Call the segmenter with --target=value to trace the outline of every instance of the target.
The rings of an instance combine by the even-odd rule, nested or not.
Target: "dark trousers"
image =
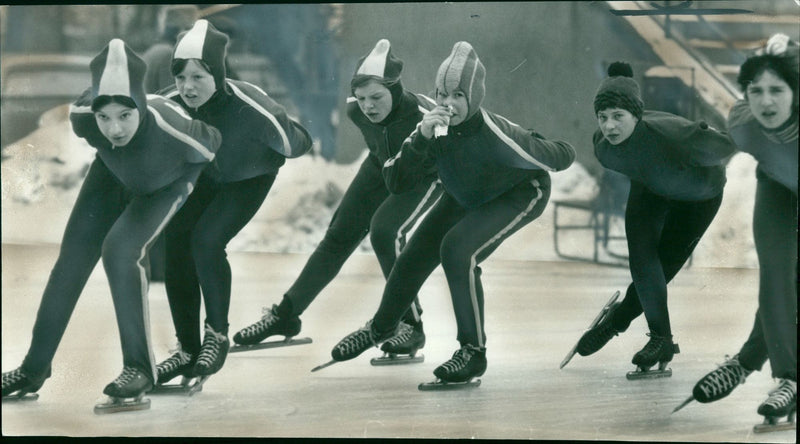
[[[407,306],[436,267],[441,263],[448,282],[458,329],[458,341],[463,344],[485,347],[484,316],[484,296],[480,277],[482,272],[479,265],[506,239],[518,230],[541,215],[549,198],[550,190],[550,179],[546,177],[522,183],[495,199],[476,208],[468,209],[458,204],[453,197],[446,193],[425,218],[397,260],[388,278],[380,306],[374,317],[373,327],[380,332],[389,331],[396,326]]]
[[[769,358],[773,378],[786,378],[796,381],[797,369],[797,243],[798,214],[797,196],[787,188],[759,173],[757,186],[753,222],[754,239],[759,262],[759,305],[751,334],[739,353],[740,361],[745,368],[760,370],[764,362]]]
[[[613,324],[620,331],[626,330],[632,320],[644,312],[650,331],[661,336],[672,335],[667,303],[667,283],[671,281],[687,260],[717,213],[722,199],[722,194],[709,200],[693,202],[671,200],[652,193],[639,183],[632,182],[626,209],[625,222],[631,275],[633,279],[619,308],[615,312]]]
[[[202,289],[207,324],[217,332],[227,334],[232,278],[226,251],[227,244],[254,216],[264,201],[276,177],[271,173],[232,183],[218,183],[204,174],[198,181],[197,188],[186,204],[166,229],[166,266],[165,285],[177,337],[183,349],[194,356],[199,353],[201,342],[200,307]]]
[[[381,171],[382,167],[374,156],[367,156],[358,172],[346,191],[331,221],[323,239],[312,254],[295,282],[286,293],[286,297],[291,300],[294,314],[300,315],[324,288],[334,279],[347,259],[355,250],[369,232],[370,240],[384,276],[388,277],[401,250],[405,247],[407,234],[421,217],[441,196],[441,185],[436,182],[427,182],[408,192],[400,194],[390,194],[384,182]],[[421,309],[417,301],[408,312],[406,319],[410,322],[418,322]],[[408,302],[406,309],[416,299],[415,295]]]
[[[111,290],[122,348],[124,366],[136,367],[155,380],[155,369],[150,341],[148,299],[147,252],[158,235],[186,200],[202,168],[200,164],[182,178],[170,185],[148,195],[136,195],[127,190],[112,174],[100,159],[95,159],[83,183],[65,230],[58,258],[52,270],[41,301],[34,327],[31,345],[22,365],[22,370],[33,379],[40,379],[46,374],[79,297],[92,271],[101,257]]]

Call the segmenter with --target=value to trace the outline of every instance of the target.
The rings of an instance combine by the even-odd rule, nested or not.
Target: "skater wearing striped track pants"
[[[221,370],[228,353],[228,316],[231,296],[232,274],[226,251],[227,244],[254,216],[264,201],[286,159],[298,157],[311,150],[312,140],[305,128],[288,116],[283,106],[274,101],[259,87],[246,82],[226,78],[227,35],[217,30],[206,20],[198,20],[191,29],[181,36],[175,47],[172,64],[175,85],[164,90],[163,94],[176,102],[192,116],[218,128],[222,135],[222,142],[215,161],[200,177],[196,190],[165,231],[166,247],[165,285],[179,346],[175,352],[158,366],[158,381],[160,385],[178,376],[191,377],[207,377]],[[200,322],[201,296],[205,310],[204,328]]]
[[[625,331],[634,319],[644,312],[649,329],[649,342],[631,359],[638,371],[629,373],[628,378],[669,376],[672,371],[665,368],[679,349],[673,342],[667,303],[667,286],[687,260],[717,213],[726,181],[725,166],[736,148],[728,135],[713,128],[704,122],[694,122],[668,113],[644,110],[639,88],[628,63],[616,62],[609,67],[608,76],[600,85],[594,99],[594,109],[599,127],[594,136],[595,155],[604,167],[626,175],[632,180],[626,208],[625,222],[630,268],[633,281],[628,287],[623,301],[613,307],[604,320],[584,334],[578,344],[577,351],[582,357],[596,352],[618,333]],[[648,371],[658,363],[659,371]]]
[[[730,394],[753,370],[760,370],[768,358],[773,378],[778,379],[778,386],[757,409],[769,425],[785,415],[793,418],[797,403],[797,321],[798,133],[798,80],[800,76],[800,46],[781,33],[772,37],[765,46],[743,63],[737,80],[744,93],[744,99],[737,102],[731,110],[728,120],[730,134],[740,150],[751,155],[758,161],[753,220],[753,232],[759,263],[759,302],[752,331],[738,353],[698,381],[693,390],[693,398],[704,403],[716,401]]]
[[[352,97],[348,98],[347,109],[348,117],[361,131],[369,151],[358,172],[346,191],[323,238],[280,303],[265,311],[265,315],[257,322],[240,330],[234,337],[235,343],[247,346],[256,344],[273,335],[295,336],[302,326],[299,317],[330,282],[334,279],[347,259],[355,250],[367,234],[384,275],[388,278],[397,257],[406,245],[406,236],[419,219],[441,196],[441,186],[438,182],[434,165],[427,168],[418,184],[401,194],[392,194],[386,186],[381,171],[384,163],[398,152],[403,141],[414,129],[425,113],[435,105],[432,99],[404,90],[400,79],[403,63],[393,52],[389,40],[381,39],[370,52],[358,61],[351,83]],[[421,308],[415,297],[414,302],[404,316],[402,332],[383,346],[386,353],[413,354],[424,346],[425,338],[421,318]]]
[[[353,359],[367,349],[390,338],[397,327],[404,310],[436,267],[441,264],[447,278],[457,323],[459,348],[452,358],[434,370],[435,377],[447,382],[465,382],[483,374],[487,367],[484,322],[484,297],[479,266],[501,243],[541,214],[549,198],[551,181],[548,172],[566,169],[575,159],[575,150],[565,142],[546,140],[534,131],[525,129],[481,107],[485,89],[485,69],[472,46],[464,41],[455,44],[451,53],[439,67],[435,81],[437,107],[425,116],[398,153],[385,164],[383,173],[392,192],[403,192],[425,177],[428,165],[436,165],[445,191],[442,198],[424,219],[399,257],[389,276],[378,311],[366,326],[346,336],[332,350],[333,361]]]
[[[90,275],[101,256],[112,294],[123,353],[123,373],[103,390],[109,396],[123,398],[136,397],[151,387],[156,379],[149,332],[147,252],[160,232],[187,199],[201,171],[214,157],[222,138],[216,129],[190,117],[174,103],[160,96],[146,96],[143,87],[145,63],[119,39],[115,39],[91,62],[92,86],[70,107],[70,118],[74,132],[97,150],[67,223],[57,260],[52,270],[39,307],[30,347],[20,368],[2,375],[2,396],[36,392],[51,373],[51,363],[78,299]]]

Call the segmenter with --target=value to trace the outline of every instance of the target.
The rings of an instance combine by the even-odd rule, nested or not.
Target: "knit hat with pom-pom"
[[[633,78],[633,70],[629,64],[622,62],[614,62],[609,66],[608,73],[609,77],[602,81],[595,95],[594,102],[594,109],[595,113],[606,109],[615,108],[625,109],[637,118],[641,119],[644,106],[638,83]]]

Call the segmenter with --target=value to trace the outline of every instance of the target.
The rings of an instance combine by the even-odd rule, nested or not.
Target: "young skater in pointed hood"
[[[116,398],[138,398],[153,386],[156,376],[149,333],[147,252],[162,229],[186,201],[202,169],[213,159],[221,141],[220,133],[212,127],[190,117],[173,103],[161,96],[145,96],[143,87],[144,63],[122,40],[114,39],[91,61],[92,85],[70,108],[70,118],[74,132],[98,151],[85,178],[65,230],[58,258],[46,286],[34,327],[31,345],[21,367],[3,375],[3,397],[37,391],[51,373],[51,363],[78,298],[98,260],[102,258],[114,303],[123,355],[123,372],[105,388],[103,393]]]
[[[471,44],[459,41],[441,65],[435,78],[437,106],[424,116],[397,154],[386,162],[383,171],[387,184],[393,192],[404,192],[424,177],[427,165],[435,165],[445,191],[438,203],[430,210],[397,260],[388,279],[379,308],[367,325],[342,339],[331,352],[334,362],[353,359],[367,349],[392,337],[408,304],[435,268],[441,264],[448,281],[458,332],[459,348],[450,359],[434,370],[434,376],[448,383],[464,383],[484,373],[487,367],[484,304],[480,264],[507,239],[542,213],[550,195],[550,172],[564,170],[575,160],[575,150],[565,142],[547,140],[541,136],[481,107],[485,89],[485,68]],[[447,134],[436,135],[436,127],[448,127]]]
[[[638,83],[633,79],[633,71],[628,63],[616,62],[609,67],[608,77],[601,82],[594,99],[594,111],[599,126],[594,138],[595,155],[604,167],[628,176],[631,182],[625,218],[630,267],[633,281],[628,287],[624,300],[615,306],[600,324],[583,335],[576,351],[584,357],[596,352],[614,336],[626,330],[632,321],[644,312],[648,326],[650,339],[643,349],[634,355],[632,361],[640,371],[630,377],[642,376],[647,369],[659,363],[660,375],[667,376],[666,366],[679,348],[674,344],[667,305],[667,285],[685,263],[716,214],[721,202],[725,181],[725,165],[734,151],[734,146],[728,135],[702,122],[695,122],[668,113],[645,110]]]
[[[294,283],[284,295],[280,304],[273,306],[263,318],[234,335],[234,342],[245,345],[256,344],[275,334],[293,336],[299,332],[301,325],[299,317],[317,296],[335,277],[347,259],[369,232],[371,244],[385,277],[389,276],[397,256],[406,243],[406,235],[421,217],[441,195],[441,187],[436,180],[436,170],[432,165],[424,172],[424,176],[416,186],[401,194],[391,194],[381,175],[382,165],[398,152],[401,145],[427,112],[435,105],[430,98],[404,90],[400,80],[403,63],[394,53],[391,42],[381,38],[366,55],[360,58],[350,84],[352,96],[347,99],[347,115],[361,132],[369,152],[345,193],[323,238]],[[419,302],[414,298],[414,303],[405,314],[397,336],[384,344],[384,352],[402,355],[412,355],[425,344]]]
[[[198,181],[197,190],[166,230],[166,254],[165,283],[180,349],[158,366],[158,383],[162,384],[178,376],[208,376],[217,372],[223,366],[229,349],[228,324],[232,277],[226,251],[227,244],[247,224],[260,208],[286,159],[300,156],[311,149],[312,140],[306,129],[288,115],[284,107],[273,100],[259,87],[250,83],[226,78],[225,65],[228,37],[205,20],[197,20],[192,28],[180,36],[175,47],[172,64],[175,85],[164,93],[192,116],[217,128],[222,133],[222,142],[214,164],[205,170]],[[206,316],[204,323],[200,323],[200,305],[202,299]]]

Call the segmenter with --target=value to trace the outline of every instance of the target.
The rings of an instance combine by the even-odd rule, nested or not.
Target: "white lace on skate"
[[[138,374],[138,370],[133,367],[125,366],[122,372],[111,384],[112,384],[118,387],[122,387],[126,385],[132,381]]]
[[[724,363],[719,365],[717,369],[711,372],[698,382],[697,386],[709,400],[713,400],[719,397],[726,395],[738,385],[745,383],[746,377],[753,371],[747,370],[741,366],[737,355],[731,358],[726,354]]]
[[[454,374],[466,367],[467,364],[475,353],[475,350],[468,346],[464,346],[455,352],[451,358],[440,366],[442,368],[449,374]]]
[[[788,379],[781,379],[777,388],[769,392],[769,398],[760,406],[770,408],[774,411],[778,411],[781,410],[791,403],[796,401],[796,396],[797,390],[796,381],[792,381]]]
[[[160,377],[175,371],[181,367],[190,363],[191,359],[191,354],[180,349],[176,350],[169,350],[175,353],[156,366],[157,374]]]
[[[211,367],[216,360],[220,353],[221,348],[221,344],[227,340],[226,336],[220,333],[215,332],[209,325],[205,325],[205,335],[201,350],[198,356],[196,365],[200,366]]]
[[[335,346],[342,356],[348,356],[355,353],[359,353],[370,346],[377,346],[376,340],[371,331],[372,321],[369,321],[365,326],[347,336]]]
[[[266,330],[270,328],[281,319],[275,315],[274,310],[276,306],[274,305],[271,307],[262,306],[262,318],[258,321],[251,325],[246,327],[238,332],[241,337],[248,338],[262,334]]]
[[[8,388],[16,384],[25,379],[26,379],[26,375],[22,372],[20,368],[18,368],[11,371],[2,374],[2,388],[4,391]]]
[[[397,346],[406,342],[409,341],[414,331],[413,327],[408,324],[402,321],[399,326],[398,334],[393,337],[385,342],[391,346]]]

